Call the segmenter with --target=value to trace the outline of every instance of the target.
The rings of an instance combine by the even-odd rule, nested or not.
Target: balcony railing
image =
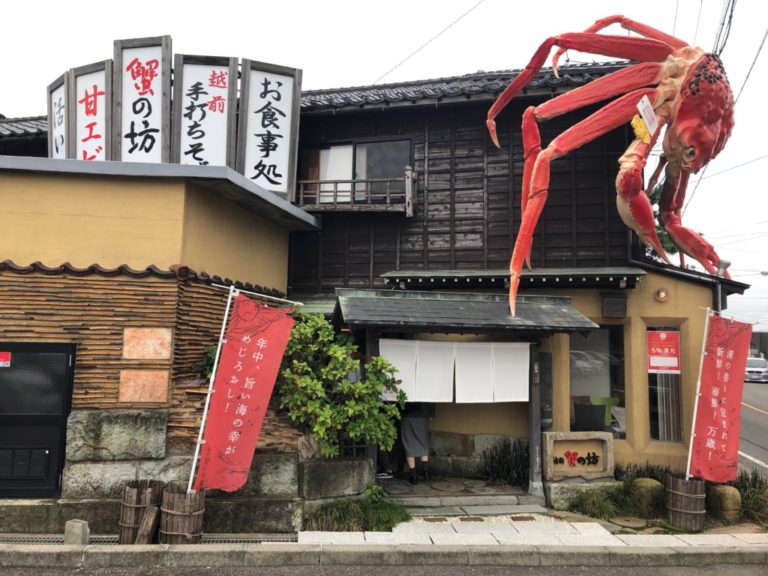
[[[404,178],[379,178],[359,180],[298,180],[297,201],[298,206],[310,212],[331,211],[388,212],[403,212],[409,217],[413,216],[413,206],[415,175],[410,167],[406,167]]]

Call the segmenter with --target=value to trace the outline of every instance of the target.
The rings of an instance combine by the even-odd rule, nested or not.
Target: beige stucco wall
[[[288,231],[275,225],[264,218],[247,211],[230,202],[224,201],[195,185],[188,184],[185,208],[181,257],[184,264],[197,271],[261,285],[266,288],[277,288],[283,292],[287,291],[288,257]]]
[[[712,291],[709,287],[649,272],[636,288],[623,291],[627,296],[627,316],[626,320],[604,319],[601,315],[601,290],[579,291],[536,291],[552,295],[571,295],[574,307],[598,324],[622,324],[624,328],[625,378],[627,426],[627,439],[614,441],[616,462],[662,464],[681,470],[685,468],[707,306],[712,306]],[[676,328],[681,331],[681,379],[683,430],[683,441],[678,443],[651,441],[650,434],[646,334],[646,329],[659,327]],[[553,431],[568,430],[570,414],[570,380],[568,364],[568,336],[556,335],[543,342],[542,349],[553,353]],[[664,303],[656,301],[653,294],[661,287],[668,289],[669,297]]]
[[[436,405],[435,417],[430,421],[430,430],[471,435],[478,434],[488,434],[509,436],[519,438],[525,438],[529,437],[528,428],[528,402],[517,402],[515,403],[481,404],[455,404],[441,403]]]
[[[108,268],[125,264],[138,270],[153,264],[164,269],[179,262],[184,198],[183,182],[179,181],[82,176],[0,173],[0,204],[3,216],[0,228],[0,257],[25,266],[38,261],[50,267],[69,262],[78,268],[95,264]]]

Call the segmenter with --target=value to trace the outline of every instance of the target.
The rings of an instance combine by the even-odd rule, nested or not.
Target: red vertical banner
[[[194,486],[195,492],[204,489],[219,489],[230,492],[241,488],[247,480],[251,464],[281,361],[294,323],[287,309],[268,308],[238,293],[235,298],[222,345],[204,432],[199,464]]]
[[[728,482],[736,479],[738,466],[738,454],[740,430],[740,414],[745,368],[751,339],[752,325],[725,319],[717,315],[710,315],[706,337],[700,379],[700,387],[692,436],[689,475],[716,482]]]

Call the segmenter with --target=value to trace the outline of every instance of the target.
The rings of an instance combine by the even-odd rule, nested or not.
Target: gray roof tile
[[[19,118],[4,118],[0,115],[0,139],[37,135],[43,135],[47,134],[47,116],[42,116]]]

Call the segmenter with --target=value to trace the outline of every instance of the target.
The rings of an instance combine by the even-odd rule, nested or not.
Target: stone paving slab
[[[519,533],[519,529],[510,523],[480,522],[453,522],[451,523],[456,533],[463,534],[506,532]]]
[[[685,546],[687,544],[674,535],[652,534],[635,534],[631,535],[617,535],[616,537],[624,542],[629,546],[638,547],[652,547],[656,548]]]
[[[611,533],[600,524],[595,522],[575,522],[570,524],[581,534],[602,535],[608,535]]]
[[[391,544],[395,545],[416,544],[426,545],[433,544],[429,534],[425,533],[401,532],[364,532],[366,544]]]
[[[515,514],[538,513],[547,514],[546,509],[537,505],[474,505],[472,506],[462,506],[463,510],[468,514],[473,515],[498,515]]]
[[[510,523],[516,527],[518,531],[526,533],[559,534],[578,534],[578,531],[570,523],[553,521],[555,522],[513,522]]]
[[[412,506],[409,504],[404,504],[410,515],[415,517],[428,516],[459,516],[466,515],[466,512],[459,507],[443,507],[437,506],[431,507],[423,506]]]
[[[530,532],[517,533],[500,531],[498,532],[492,532],[495,538],[500,544],[505,545],[534,546],[544,546],[551,545],[554,539],[553,535],[549,534]],[[561,543],[555,542],[559,545]]]
[[[493,535],[488,533],[483,534],[433,533],[429,536],[435,545],[487,545],[498,546],[499,542],[495,539]]]
[[[298,532],[298,544],[365,544],[364,532],[334,532],[312,531]]]
[[[690,546],[721,546],[734,547],[742,545],[744,544],[732,535],[726,534],[681,534],[676,536]]]
[[[518,497],[514,495],[500,495],[492,496],[466,495],[464,496],[445,496],[441,498],[441,506],[456,506],[460,507],[471,506],[487,506],[491,507],[498,506],[518,506]]]
[[[556,534],[554,538],[562,544],[568,546],[626,546],[626,543],[620,540],[615,536],[609,534],[605,535],[585,534]],[[557,544],[557,542],[552,542],[552,544]]]
[[[735,539],[742,541],[747,544],[754,545],[768,545],[768,533],[746,533],[740,534],[738,533],[733,535]]]
[[[414,522],[410,522],[397,525],[393,529],[393,533],[420,533],[424,534],[433,533],[456,533],[452,524],[448,523]]]

